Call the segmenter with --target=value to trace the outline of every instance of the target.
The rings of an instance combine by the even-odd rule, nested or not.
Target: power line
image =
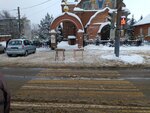
[[[50,1],[51,1],[53,0],[49,0],[45,1],[41,3],[27,7],[21,8],[19,9],[23,10],[30,9],[44,4]],[[9,11],[16,11],[18,9],[9,9],[11,10],[6,10]]]
[[[44,4],[52,0],[48,0],[43,2],[32,6],[21,8],[23,10],[30,9]]]
[[[39,14],[40,13],[49,8],[51,8],[55,6],[56,5],[56,1],[55,3],[51,4],[51,7],[49,6],[45,8],[35,12],[36,13],[33,13],[29,15],[28,16],[28,17]]]

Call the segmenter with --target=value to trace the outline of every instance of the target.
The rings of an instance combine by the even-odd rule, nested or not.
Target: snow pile
[[[102,46],[104,45],[97,46],[93,45],[89,45],[84,48],[85,50],[86,52],[87,50],[88,55],[97,56],[98,56],[100,61],[104,60],[118,62],[123,62],[125,64],[130,64],[134,65],[139,64],[143,64],[145,63],[145,59],[146,57],[149,58],[149,54],[148,56],[147,52],[150,51],[150,46],[147,46],[149,45],[134,47],[136,46],[121,46],[120,49],[120,53],[119,58],[115,56],[114,51],[114,47]]]
[[[58,42],[57,48],[61,49],[70,50],[77,49],[78,47],[77,43],[76,45],[70,45],[69,46],[68,41],[63,41],[59,43]]]
[[[86,46],[85,45],[84,50],[88,50],[86,51],[90,50],[113,50],[113,47],[104,46],[102,45],[96,46],[92,44]],[[98,52],[100,51],[96,51]]]
[[[120,60],[126,63],[135,64],[143,64],[145,61],[143,57],[138,55],[123,55],[125,56],[121,55],[119,58],[120,58]]]
[[[47,52],[51,50],[50,48],[46,47],[42,47],[40,48],[36,48],[36,51],[39,52],[45,52],[43,51]]]
[[[114,55],[103,55],[99,58],[101,58],[105,60],[110,60],[111,62],[111,60],[124,62],[126,64],[133,64],[131,65],[138,64],[143,64],[145,62],[144,58],[138,55],[133,55],[135,54],[131,55],[120,55],[120,57],[119,58]]]

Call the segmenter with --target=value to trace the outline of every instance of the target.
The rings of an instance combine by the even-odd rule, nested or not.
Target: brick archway
[[[79,47],[83,47],[83,38],[84,28],[80,19],[77,15],[76,15],[72,13],[66,12],[64,13],[58,17],[56,18],[55,18],[50,27],[50,30],[56,30],[57,26],[62,22],[67,21],[71,22],[76,26],[77,30],[77,42]]]

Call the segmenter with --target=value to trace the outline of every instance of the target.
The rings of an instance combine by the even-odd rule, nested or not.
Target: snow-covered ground
[[[76,51],[76,55],[75,57],[74,50],[75,48],[76,50],[78,46],[77,45],[71,46],[66,42],[62,42],[58,44],[58,48],[62,48],[66,50],[65,53],[65,59],[63,62],[62,57],[63,54],[60,51],[59,56],[59,60],[55,61],[55,51],[48,48],[37,48],[37,52],[34,54],[29,55],[26,57],[7,57],[7,55],[5,54],[0,54],[0,65],[21,65],[42,67],[55,66],[89,66],[102,67],[113,66],[113,67],[117,66],[121,67],[132,66],[144,66],[149,67],[150,65],[150,45],[137,46],[121,46],[120,49],[120,53],[119,57],[116,57],[114,53],[114,47],[110,47],[101,45],[97,46],[93,45],[89,45],[85,47],[84,46],[83,57],[82,59],[82,51]]]

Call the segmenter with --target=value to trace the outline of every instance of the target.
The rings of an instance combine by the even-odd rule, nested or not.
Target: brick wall
[[[142,29],[144,37],[145,36],[149,35],[148,34],[148,28],[150,28],[150,24],[146,24],[146,25],[135,26],[134,30],[134,34],[136,37],[141,35],[141,29]]]

